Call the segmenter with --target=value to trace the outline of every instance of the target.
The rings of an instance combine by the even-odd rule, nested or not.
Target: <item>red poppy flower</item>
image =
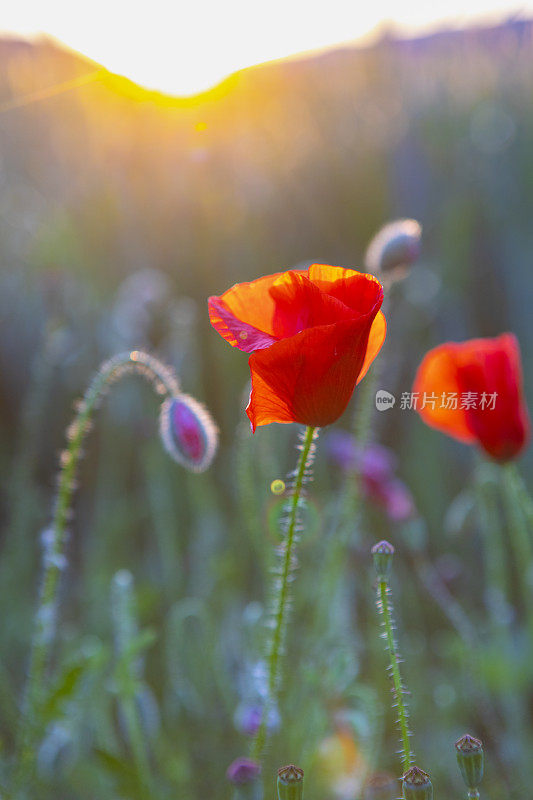
[[[253,428],[273,422],[287,423],[296,422],[313,426],[323,426],[333,422],[344,412],[356,384],[360,381],[381,348],[386,332],[385,320],[380,310],[383,298],[382,286],[375,277],[340,267],[315,264],[305,271],[293,270],[260,278],[254,281],[235,285],[219,297],[211,297],[208,302],[210,319],[213,326],[232,346],[251,354],[249,360],[252,382],[252,389],[247,411]]]
[[[414,382],[413,391],[418,394],[418,411],[426,423],[465,443],[480,445],[488,455],[498,461],[505,461],[516,457],[528,442],[530,431],[529,416],[522,389],[522,372],[519,345],[514,335],[507,333],[493,339],[475,339],[460,343],[445,343],[428,352],[420,365]]]

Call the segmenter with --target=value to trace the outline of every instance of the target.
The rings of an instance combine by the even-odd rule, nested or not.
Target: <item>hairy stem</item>
[[[82,454],[82,446],[90,427],[92,417],[108,387],[125,374],[138,373],[150,380],[159,395],[173,395],[179,392],[179,384],[173,373],[155,358],[141,351],[131,351],[114,357],[103,364],[96,373],[78,406],[74,419],[67,431],[68,441],[66,448],[61,455],[57,494],[54,505],[51,525],[46,532],[44,565],[34,629],[27,681],[19,731],[14,786],[16,790],[32,781],[35,758],[35,740],[39,730],[39,718],[46,687],[46,676],[54,634],[58,591],[61,573],[65,566],[65,545],[77,470]]]
[[[303,488],[314,457],[314,440],[318,434],[315,427],[307,426],[300,447],[300,454],[294,476],[294,482],[288,503],[284,542],[281,549],[281,572],[276,578],[274,594],[273,629],[268,652],[267,701],[263,709],[261,722],[251,748],[251,757],[255,760],[261,760],[266,742],[269,712],[276,698],[280,680],[280,663],[287,624],[290,601],[290,583],[296,564],[295,551],[298,535],[299,512],[301,505]]]
[[[408,720],[408,710],[404,698],[404,692],[399,665],[400,659],[394,633],[394,623],[392,613],[392,603],[388,581],[381,579],[378,583],[378,609],[382,617],[384,632],[383,637],[385,638],[390,662],[389,666],[398,713],[397,721],[402,745],[402,772],[405,773],[411,766],[414,755],[411,750]]]

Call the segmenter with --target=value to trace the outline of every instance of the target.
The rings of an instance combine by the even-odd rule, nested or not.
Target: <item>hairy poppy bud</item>
[[[466,786],[469,791],[476,791],[483,777],[484,761],[484,757],[482,743],[480,740],[465,733],[455,744],[458,765]]]
[[[204,471],[211,463],[217,448],[218,438],[217,428],[208,411],[196,399],[184,394],[179,394],[165,401],[161,407],[160,422],[160,432],[164,447],[170,456],[176,461],[190,470],[197,472]]]
[[[420,225],[415,219],[400,219],[385,225],[374,237],[369,244],[365,257],[365,264],[368,270],[373,273],[380,273],[390,272],[400,267],[409,267],[419,258],[421,250],[421,236],[422,230]]]
[[[278,773],[277,784],[278,800],[302,800],[303,796],[303,783],[304,773],[303,769],[299,768],[292,764],[279,768]]]
[[[379,581],[387,580],[391,570],[394,551],[394,547],[387,541],[383,540],[372,547],[371,552],[373,556],[374,565]]]
[[[428,774],[416,766],[412,766],[402,777],[402,787],[404,800],[433,800],[433,787]]]
[[[234,796],[235,800],[261,800],[262,796],[262,788],[259,779],[261,768],[257,762],[247,758],[240,757],[231,763],[226,772],[226,777],[234,785]]]

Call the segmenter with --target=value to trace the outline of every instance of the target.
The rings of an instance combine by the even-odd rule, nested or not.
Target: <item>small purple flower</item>
[[[398,479],[394,479],[387,484],[385,490],[385,503],[387,514],[392,521],[400,522],[405,521],[413,516],[415,512],[414,502],[411,494],[403,482]]]
[[[165,401],[162,405],[160,419],[160,432],[165,449],[174,460],[191,470],[197,472],[204,471],[210,464],[216,451],[218,440],[218,431],[208,411],[196,399],[184,394],[180,394]]]
[[[359,450],[356,466],[361,475],[368,480],[385,481],[392,480],[396,464],[396,458],[390,449],[378,444],[369,444],[363,451]]]
[[[411,493],[405,484],[395,476],[397,460],[393,452],[387,447],[376,444],[369,444],[363,449],[357,445],[355,437],[344,431],[333,431],[327,438],[326,446],[330,457],[342,470],[358,473],[365,496],[381,507],[393,522],[404,522],[415,514],[415,506]]]
[[[341,430],[334,430],[327,435],[325,444],[327,453],[330,459],[340,468],[347,471],[355,469],[358,461],[358,456],[360,449],[357,445],[354,437],[350,434]]]
[[[241,703],[238,707],[235,714],[235,724],[238,730],[246,736],[253,737],[257,732],[261,724],[263,711],[261,703]],[[280,724],[280,718],[279,713],[275,707],[271,707],[268,713],[267,724],[267,730],[271,733],[278,729]]]
[[[261,770],[260,765],[251,759],[240,757],[231,763],[227,770],[226,775],[227,778],[231,783],[239,785],[249,783],[255,780],[259,777]]]

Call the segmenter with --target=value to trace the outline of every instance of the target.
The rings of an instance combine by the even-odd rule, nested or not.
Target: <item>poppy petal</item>
[[[386,319],[381,309],[377,314],[372,325],[370,332],[367,346],[365,359],[357,380],[357,385],[364,378],[374,360],[378,354],[385,340],[387,328]]]
[[[281,340],[267,349],[254,352],[249,359],[252,381],[252,390],[247,410],[253,428],[273,422],[295,422],[315,426],[323,426],[334,422],[344,411],[353,392],[355,384],[364,363],[370,328],[377,309],[370,313],[350,321],[307,329],[290,338]]]
[[[413,393],[417,398],[417,410],[425,423],[465,443],[473,443],[476,439],[468,424],[465,411],[461,406],[460,398],[461,386],[459,382],[457,361],[460,344],[451,342],[439,346],[428,352],[419,366],[413,386]],[[452,402],[448,408],[441,401],[441,397],[455,394],[457,398],[456,408]],[[433,403],[429,402],[424,403],[424,399],[434,395],[438,399]]]
[[[354,311],[337,298],[322,291],[303,274],[295,271],[290,271],[283,276],[283,280],[277,280],[270,289],[270,295],[275,301],[275,311],[272,328],[276,337],[280,339],[293,336],[305,329],[321,325],[334,324],[343,320],[353,319],[355,315]]]
[[[529,417],[522,390],[522,372],[519,346],[516,337],[511,334],[504,334],[493,339],[484,339],[472,340],[463,344],[459,356],[459,377],[463,390],[473,393],[477,396],[478,402],[466,412],[468,425],[484,450],[493,458],[499,461],[505,461],[517,456],[529,439]],[[489,401],[494,396],[494,405]],[[485,402],[478,401],[484,396]]]
[[[234,335],[228,332],[226,323],[219,319],[216,300],[222,301],[224,307],[234,318],[242,323],[271,336],[276,337],[273,326],[276,310],[276,302],[270,292],[273,285],[285,281],[290,280],[288,272],[282,272],[262,277],[253,281],[236,284],[219,297],[211,297],[208,302],[211,320],[215,328],[228,342],[237,341]],[[233,346],[237,346],[236,342]]]
[[[208,299],[209,316],[211,323],[220,335],[234,347],[249,353],[270,346],[278,339],[238,319],[229,309],[221,297],[213,296]]]
[[[383,300],[383,288],[380,282],[372,275],[341,267],[319,264],[312,264],[308,270],[308,279],[322,291],[340,300],[346,305],[360,313],[366,313],[379,299]]]

